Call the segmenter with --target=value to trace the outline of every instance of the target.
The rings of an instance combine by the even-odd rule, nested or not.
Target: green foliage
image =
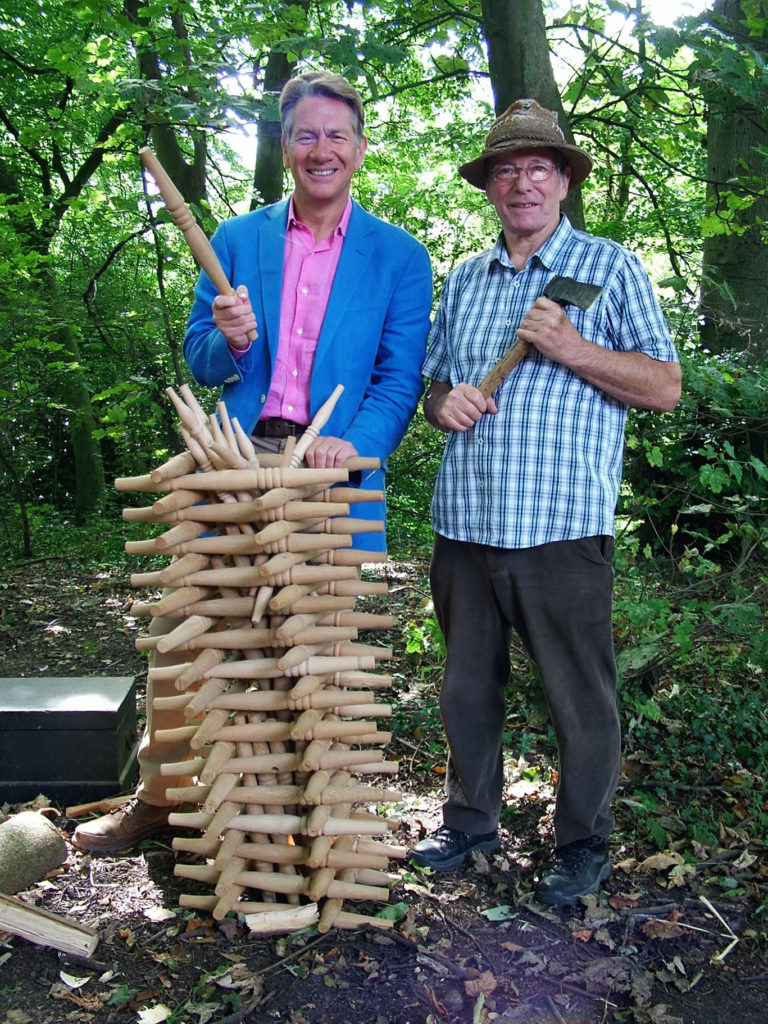
[[[437,619],[431,614],[419,622],[411,620],[406,625],[404,631],[406,656],[410,665],[417,668],[420,676],[425,679],[433,676],[435,672],[440,670],[446,654],[445,641]]]
[[[445,763],[446,749],[437,694],[433,691],[409,690],[398,693],[396,706],[393,711],[391,723],[393,733],[417,748],[422,756],[417,766],[421,771],[432,772]]]
[[[82,524],[75,524],[71,517],[54,506],[39,504],[30,508],[30,524],[36,540],[34,554],[36,558],[65,558],[73,564],[96,565],[122,569],[127,565],[124,547],[127,536],[126,526],[121,521],[119,508],[115,505],[96,515]],[[6,559],[20,558],[21,554],[18,537],[13,528],[15,520],[4,523],[4,531],[0,537],[0,549]]]
[[[739,574],[692,566],[680,574],[679,585],[662,584],[657,565],[634,555],[631,541],[617,548],[617,580],[614,623],[620,676],[620,705],[625,741],[625,757],[630,764],[646,765],[658,785],[654,795],[645,789],[635,792],[631,781],[625,785],[639,830],[645,829],[660,846],[666,845],[658,816],[664,821],[676,791],[695,793],[697,787],[720,787],[728,796],[730,810],[718,813],[725,823],[735,826],[748,817],[759,831],[768,823],[764,807],[763,780],[768,764],[768,734],[765,707],[768,672],[764,602],[758,598],[765,590],[764,569],[758,562],[742,566]],[[717,837],[723,822],[715,816],[710,819],[698,799],[680,803],[672,824],[678,836],[687,834],[689,841],[707,844]]]
[[[737,567],[752,559],[765,560],[768,529],[765,510],[768,497],[768,417],[765,401],[768,373],[765,366],[752,366],[736,355],[708,357],[698,354],[683,357],[684,383],[682,400],[675,411],[664,416],[638,411],[633,414],[627,436],[624,488],[620,508],[638,552],[649,558],[668,557],[671,570],[690,576],[709,575],[725,567]]]
[[[222,19],[219,5],[209,0],[194,6],[194,31],[183,33],[161,5],[118,5],[102,0],[63,5],[47,12],[14,2],[7,6],[2,51],[17,57],[4,65],[3,131],[0,137],[0,200],[9,216],[0,220],[0,252],[6,271],[0,289],[0,319],[5,343],[0,358],[0,391],[7,397],[0,425],[0,441],[17,462],[20,492],[5,499],[72,507],[79,484],[72,429],[75,411],[61,389],[70,377],[83,386],[90,402],[107,477],[139,473],[176,446],[173,418],[162,390],[184,376],[176,362],[196,269],[166,211],[141,190],[136,151],[150,133],[167,132],[189,169],[201,143],[206,147],[209,195],[191,204],[208,229],[250,200],[251,167],[239,141],[259,110],[275,102],[260,89],[267,54],[289,50],[307,67],[331,67],[345,72],[365,92],[370,147],[354,193],[370,210],[407,228],[429,246],[438,285],[458,260],[492,243],[498,227],[481,191],[467,187],[455,168],[476,150],[493,116],[480,6],[392,0],[354,5],[338,2],[315,7],[270,2],[258,9],[237,0]],[[720,59],[710,35],[697,24],[683,35],[638,24],[644,50],[607,38],[606,4],[593,3],[563,17],[551,31],[551,44],[572,72],[561,88],[572,125],[598,159],[585,189],[589,227],[640,249],[674,290],[674,325],[691,317],[683,298],[695,288],[702,200],[703,130],[695,92]],[[390,533],[393,552],[426,551],[431,540],[426,512],[442,439],[417,419],[390,467]],[[40,302],[41,273],[53,268],[63,300],[55,306]],[[744,89],[756,65],[740,63],[733,52],[732,89]],[[63,321],[72,329],[78,356],[63,349],[56,331]],[[150,206],[160,222],[153,236],[147,223]]]
[[[429,425],[419,411],[410,426],[402,443],[389,461],[387,493],[387,528],[388,548],[393,557],[425,556],[431,550],[433,537],[429,513],[430,504],[444,445],[444,435]]]

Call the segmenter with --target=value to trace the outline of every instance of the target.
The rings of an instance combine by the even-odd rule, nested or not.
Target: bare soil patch
[[[704,866],[692,876],[674,876],[666,866],[649,867],[648,858],[659,852],[617,839],[613,853],[616,866],[604,892],[573,911],[548,910],[532,901],[533,885],[549,854],[548,815],[551,785],[513,770],[510,776],[510,814],[505,818],[500,851],[456,872],[430,877],[393,861],[399,876],[389,902],[404,905],[396,929],[254,937],[236,916],[219,921],[178,908],[178,895],[192,884],[174,878],[169,834],[132,853],[94,859],[72,849],[64,867],[23,894],[25,901],[98,927],[100,939],[92,960],[79,960],[0,932],[0,1023],[5,1024],[154,1021],[320,1024],[433,1024],[437,1022],[517,1024],[592,1024],[627,1021],[654,1024],[752,1024],[765,1018],[768,995],[768,956],[755,909],[766,877],[760,862],[744,866],[738,895],[728,898]],[[0,648],[4,676],[130,675],[143,687],[144,662],[132,645],[140,625],[130,617],[131,590],[126,579],[108,570],[97,574],[53,560],[7,570],[0,594]],[[395,839],[407,847],[439,822],[440,780],[419,734],[405,731],[390,752],[401,760],[402,826]],[[393,566],[392,610],[403,623],[419,614],[424,599],[423,566]],[[400,628],[389,638],[404,678],[410,671]],[[47,811],[68,839],[77,824],[56,806]],[[527,764],[546,763],[547,754],[527,753]],[[5,804],[5,814],[22,809]]]

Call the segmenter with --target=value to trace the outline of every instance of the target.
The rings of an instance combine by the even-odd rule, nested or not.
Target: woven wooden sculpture
[[[191,758],[162,766],[164,775],[190,777],[192,785],[168,789],[169,799],[191,809],[170,815],[169,823],[178,831],[173,848],[196,859],[176,865],[176,874],[210,887],[210,895],[182,895],[181,905],[209,911],[219,920],[232,910],[244,913],[250,929],[281,933],[313,925],[322,931],[387,921],[347,910],[346,901],[386,902],[393,876],[387,873],[388,859],[405,857],[405,850],[385,840],[398,823],[376,815],[375,805],[399,799],[399,793],[361,781],[368,775],[389,776],[398,769],[382,752],[391,737],[375,721],[390,716],[391,707],[374,699],[392,678],[375,672],[378,661],[391,659],[390,649],[358,642],[358,631],[392,627],[391,617],[355,610],[358,597],[386,594],[387,584],[360,580],[361,563],[385,560],[386,555],[351,549],[353,534],[383,530],[383,524],[349,516],[354,501],[382,500],[383,494],[344,486],[352,469],[377,468],[376,460],[351,459],[344,469],[314,470],[301,465],[304,454],[329,415],[341,389],[332,395],[296,444],[278,456],[256,455],[249,439],[219,404],[217,417],[206,417],[188,387],[166,392],[176,408],[187,450],[143,477],[117,479],[116,489],[163,494],[148,507],[124,509],[124,519],[170,526],[153,539],[126,543],[128,553],[169,557],[165,568],[131,576],[133,586],[163,588],[159,600],[134,603],[132,614],[173,620],[170,632],[139,637],[136,647],[164,654],[166,663],[149,669],[152,679],[172,681],[179,695],[154,699],[153,710],[182,709],[188,725],[158,733],[158,740],[187,744]]]

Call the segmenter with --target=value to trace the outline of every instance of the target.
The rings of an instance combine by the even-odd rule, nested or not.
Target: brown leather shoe
[[[73,845],[83,851],[94,853],[110,853],[135,846],[142,840],[164,831],[167,827],[168,817],[171,812],[179,809],[178,806],[157,806],[148,804],[137,797],[132,797],[118,810],[78,826],[72,837]]]

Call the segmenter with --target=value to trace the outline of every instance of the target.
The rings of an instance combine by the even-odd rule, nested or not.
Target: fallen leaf
[[[670,1016],[668,1012],[668,1008],[667,1004],[658,1004],[646,1010],[650,1024],[683,1024],[683,1018]]]
[[[156,1004],[155,1006],[138,1012],[137,1017],[139,1024],[161,1024],[171,1016],[172,1010],[163,1004]]]
[[[258,977],[244,964],[235,964],[224,973],[219,975],[207,975],[204,980],[207,983],[213,983],[219,987],[226,989],[256,988],[260,983]]]
[[[636,908],[640,906],[645,895],[638,892],[628,894],[617,894],[609,897],[608,902],[610,906],[617,910]]]
[[[49,991],[50,997],[71,1002],[87,1012],[94,1013],[100,1011],[103,1007],[103,1002],[97,995],[79,995],[69,989],[64,985],[54,983]]]
[[[144,909],[143,913],[145,917],[154,922],[160,922],[166,920],[173,919],[177,916],[175,912],[165,907],[150,907]]]
[[[676,955],[671,961],[667,962],[665,960],[666,967],[671,971],[677,971],[685,977],[687,973],[684,964],[679,955]]]
[[[27,1014],[22,1010],[14,1009],[7,1012],[5,1020],[7,1024],[32,1024],[33,1018]]]
[[[59,976],[64,983],[66,985],[71,989],[76,989],[81,987],[88,983],[90,976],[78,977],[60,970]]]
[[[673,867],[669,874],[669,879],[672,885],[677,886],[685,886],[689,885],[696,875],[696,869],[694,865],[683,863]]]
[[[644,923],[641,927],[642,932],[652,938],[664,940],[673,939],[685,934],[684,929],[679,926],[675,921],[653,919]]]
[[[489,971],[483,971],[479,978],[465,981],[464,985],[465,991],[468,996],[489,995],[497,988],[498,983],[494,975]]]
[[[377,918],[385,920],[398,921],[406,915],[408,911],[408,905],[404,902],[397,902],[399,903],[387,905],[375,915]]]
[[[507,905],[499,905],[479,912],[490,921],[507,921],[516,918],[519,912]]]
[[[733,864],[733,868],[737,870],[742,871],[752,866],[758,858],[745,849]]]
[[[198,1024],[206,1024],[220,1015],[221,1011],[221,1003],[202,1003],[204,1004],[192,1005],[188,1004],[185,1008],[186,1012],[199,1018]]]
[[[595,940],[603,946],[611,950],[615,949],[616,945],[607,928],[601,927],[596,930],[594,934]]]
[[[684,858],[678,853],[670,851],[664,851],[644,859],[638,866],[638,870],[645,873],[651,873],[657,871],[664,871],[675,866],[684,864]]]

